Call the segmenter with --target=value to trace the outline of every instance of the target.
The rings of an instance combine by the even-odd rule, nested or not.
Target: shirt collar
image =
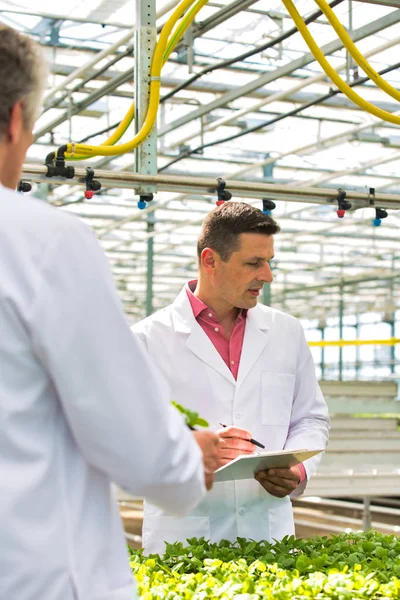
[[[187,283],[185,287],[187,295],[193,311],[194,317],[197,318],[202,311],[208,308],[206,304],[197,297],[194,294],[197,284],[197,280],[192,280]]]
[[[187,295],[193,311],[194,317],[196,318],[205,310],[211,310],[203,301],[196,297],[194,293],[196,289],[197,285],[197,280],[190,280],[185,287]],[[242,318],[246,318],[248,309],[241,309],[238,315],[238,319]]]

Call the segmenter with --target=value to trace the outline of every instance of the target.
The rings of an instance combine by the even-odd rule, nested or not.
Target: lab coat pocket
[[[262,383],[261,387],[262,395],[261,399],[262,407],[262,424],[270,426],[289,426],[295,385],[295,374],[273,373],[262,373]]]
[[[168,516],[160,516],[152,515],[145,518],[143,526],[143,546],[145,554],[156,553],[163,554],[165,551],[165,542],[172,543],[177,541],[182,542],[185,546],[187,538],[204,536],[206,539],[210,539],[210,518],[205,516],[179,518]]]

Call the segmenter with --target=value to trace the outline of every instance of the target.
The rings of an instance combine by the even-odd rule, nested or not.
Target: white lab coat
[[[210,423],[210,430],[218,430],[220,422],[247,429],[270,450],[310,448],[324,449],[328,440],[329,423],[328,410],[316,379],[314,364],[300,322],[291,316],[260,304],[248,311],[237,382],[194,316],[184,288],[173,304],[138,323],[132,329],[141,338],[148,353],[170,385],[172,399],[197,412]],[[235,540],[237,536],[259,540],[281,539],[284,535],[295,533],[290,498],[279,499],[269,495],[255,479],[236,482],[217,483],[207,497],[188,517],[176,518],[168,512],[146,503],[143,530],[143,543],[146,553],[163,551],[165,542],[183,541],[193,536],[204,536],[214,542],[224,539]],[[321,457],[315,457],[305,462],[308,479],[315,471]],[[299,496],[306,486],[306,481],[294,491]]]
[[[0,596],[2,600],[132,600],[137,596],[129,565],[124,536],[110,479],[132,494],[145,497],[168,512],[178,514],[192,509],[205,493],[200,449],[167,398],[159,379],[129,329],[104,256],[92,232],[78,219],[31,197],[25,197],[0,187]]]

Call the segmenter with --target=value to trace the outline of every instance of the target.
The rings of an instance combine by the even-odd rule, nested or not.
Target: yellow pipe
[[[346,30],[340,22],[331,8],[325,0],[314,0],[320,9],[328,19],[331,25],[341,40],[344,46],[349,52],[355,61],[364,71],[369,78],[381,89],[398,101],[400,101],[400,91],[395,88],[382,78],[369,63],[365,57],[361,53],[353,42]]]
[[[198,0],[187,13],[183,18],[169,38],[169,42],[164,56],[164,62],[167,60],[186,31],[198,13],[205,4],[207,4],[208,0]]]
[[[105,156],[116,156],[130,152],[136,148],[149,134],[155,122],[159,104],[161,83],[160,78],[161,70],[163,62],[163,58],[170,34],[176,23],[179,19],[193,3],[194,0],[183,0],[175,10],[162,29],[159,39],[156,45],[152,61],[150,76],[149,96],[149,104],[146,116],[141,129],[131,141],[117,146],[94,146],[83,144],[68,143],[65,157],[68,159],[72,157],[90,157],[98,155]]]
[[[392,346],[400,343],[400,338],[387,338],[389,339],[373,340],[343,340],[343,339],[331,341],[322,340],[320,341],[313,341],[307,343],[311,347],[337,347],[352,346],[375,345],[385,345]]]
[[[357,105],[364,110],[382,120],[400,125],[400,117],[379,108],[368,102],[360,96],[340,77],[327,60],[307,28],[302,18],[291,0],[282,0],[286,8],[314,57],[319,63],[327,75],[344,94]]]

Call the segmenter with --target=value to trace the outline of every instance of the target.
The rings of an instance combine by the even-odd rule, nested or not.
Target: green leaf
[[[197,412],[191,411],[187,409],[180,404],[172,400],[172,405],[180,412],[185,416],[186,424],[191,427],[195,427],[197,426],[204,427],[208,427],[209,423],[205,419],[201,418]]]

